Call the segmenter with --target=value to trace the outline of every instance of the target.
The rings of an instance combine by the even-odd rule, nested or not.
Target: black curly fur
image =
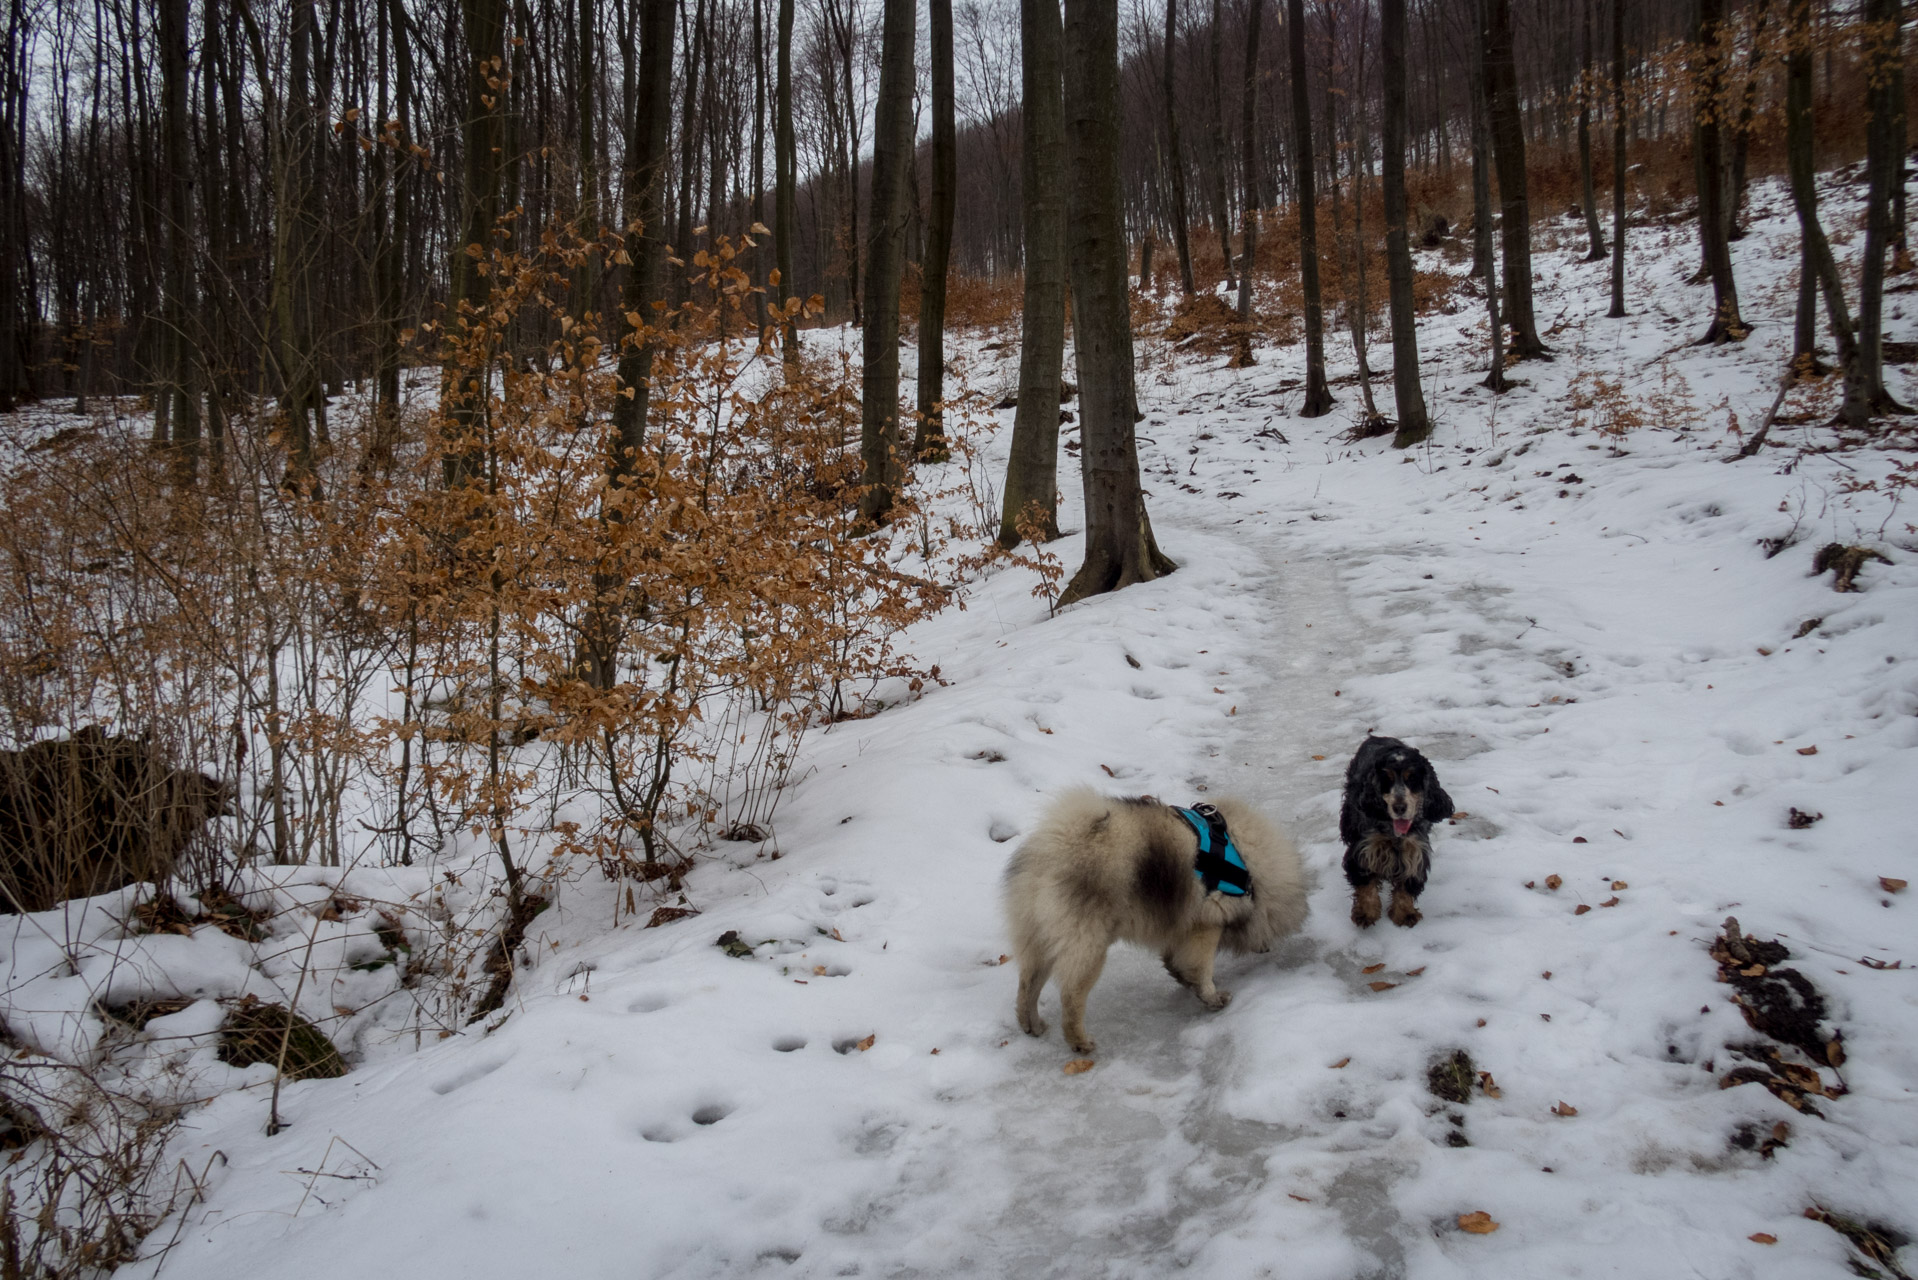
[[[1415,749],[1395,738],[1370,736],[1360,745],[1348,767],[1340,816],[1340,833],[1346,847],[1342,870],[1356,891],[1384,882],[1392,885],[1396,902],[1401,895],[1405,905],[1395,907],[1395,921],[1399,912],[1408,912],[1429,879],[1431,826],[1455,813],[1453,802],[1443,789],[1429,761]],[[1400,803],[1416,796],[1417,806],[1407,833],[1401,837],[1394,830],[1390,805],[1396,792]]]

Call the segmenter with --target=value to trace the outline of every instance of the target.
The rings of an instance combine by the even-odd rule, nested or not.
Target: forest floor
[[[1295,417],[1301,350],[1266,347],[1246,370],[1141,341],[1140,436],[1152,521],[1177,573],[1049,616],[1030,569],[1003,568],[909,636],[912,653],[944,678],[917,698],[814,737],[767,848],[723,845],[687,882],[699,915],[654,929],[613,927],[612,888],[581,881],[542,918],[505,1022],[284,1091],[287,1131],[268,1139],[259,1089],[229,1092],[189,1114],[171,1156],[205,1180],[205,1198],[158,1232],[129,1276],[1155,1276],[1253,1277],[1840,1276],[1918,1266],[1914,1250],[1870,1258],[1816,1209],[1891,1243],[1918,1230],[1918,898],[1880,882],[1912,879],[1918,765],[1918,540],[1884,491],[1853,491],[1912,455],[1909,428],[1846,439],[1822,427],[1837,387],[1793,394],[1769,449],[1726,463],[1770,403],[1790,340],[1797,240],[1781,187],[1764,183],[1735,258],[1752,336],[1739,347],[1691,348],[1710,307],[1689,223],[1632,229],[1627,319],[1607,320],[1607,264],[1583,264],[1571,219],[1540,226],[1537,310],[1558,358],[1514,367],[1514,391],[1483,391],[1483,304],[1468,293],[1419,328],[1434,439],[1411,452],[1343,438],[1356,416],[1350,343],[1327,339],[1339,408],[1314,422]],[[1002,867],[1050,793],[1074,784],[1189,803],[1228,792],[1259,802],[1296,835],[1315,880],[1305,931],[1270,954],[1221,962],[1232,1005],[1208,1014],[1144,952],[1117,946],[1089,1004],[1096,1066],[1072,1075],[1061,1038],[1020,1035],[997,893]],[[1351,924],[1334,819],[1344,764],[1368,730],[1404,737],[1430,755],[1462,813],[1441,829],[1419,926]],[[1842,1033],[1843,1067],[1773,1069],[1708,952],[1726,917],[1784,945]],[[966,379],[993,399],[1016,379],[1016,350],[978,335],[959,345]],[[1885,550],[1844,595],[1810,561],[1830,541]],[[1435,1095],[1429,1068],[1462,1049],[1479,1075],[1452,1101]],[[1918,335],[1899,292],[1888,298],[1891,337]],[[1076,466],[1066,463],[1064,525],[1079,527]],[[1003,465],[1009,409],[980,466]],[[1918,380],[1892,368],[1893,392],[1918,401]],[[713,944],[731,930],[754,949],[738,957]],[[1773,1080],[1722,1087],[1736,1067]],[[1070,572],[1080,542],[1050,547]]]

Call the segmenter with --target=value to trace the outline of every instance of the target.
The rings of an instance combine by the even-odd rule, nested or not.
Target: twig
[[[1757,431],[1736,453],[1721,460],[1727,462],[1748,458],[1756,454],[1763,446],[1787,391],[1796,382],[1797,370],[1795,361],[1788,363],[1776,395]]]

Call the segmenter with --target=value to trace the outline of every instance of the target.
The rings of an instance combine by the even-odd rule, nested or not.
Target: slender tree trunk
[[[956,139],[953,30],[951,0],[929,0],[932,126],[930,211],[922,267],[921,301],[918,328],[919,364],[917,379],[918,422],[913,449],[915,457],[941,461],[947,453],[942,423],[945,363],[944,338],[948,267],[951,251],[956,190]]]
[[[1519,102],[1509,0],[1487,0],[1482,13],[1489,122],[1498,177],[1504,269],[1510,305],[1509,321],[1514,331],[1513,350],[1521,359],[1544,357],[1548,351],[1537,332],[1533,309],[1525,130]]]
[[[1066,154],[1063,93],[1061,76],[1062,38],[1060,11],[1057,0],[1021,0],[1022,134],[1021,162],[1022,226],[1025,255],[1018,399],[1007,470],[998,543],[1010,550],[1028,535],[1047,542],[1057,537],[1057,452],[1065,319]]]
[[[1745,232],[1739,221],[1746,190],[1749,145],[1754,126],[1759,70],[1766,52],[1764,34],[1770,12],[1770,0],[1757,0],[1741,103],[1736,126],[1731,159],[1728,206],[1726,212],[1728,239],[1742,239]]]
[[[1242,230],[1237,313],[1240,327],[1238,353],[1234,363],[1242,367],[1256,363],[1251,340],[1251,312],[1255,255],[1261,204],[1258,179],[1257,128],[1258,50],[1265,0],[1249,0],[1243,61],[1241,109],[1241,177],[1243,189],[1241,216]]]
[[[1868,107],[1866,228],[1860,277],[1860,298],[1857,334],[1858,358],[1874,415],[1911,411],[1891,397],[1882,380],[1882,318],[1886,255],[1895,236],[1891,215],[1891,191],[1894,184],[1902,184],[1905,158],[1897,149],[1902,135],[1905,106],[1902,91],[1902,0],[1866,0],[1862,8]]]
[[[1715,292],[1712,322],[1697,345],[1713,345],[1742,340],[1750,332],[1742,320],[1730,252],[1727,210],[1727,176],[1723,122],[1727,104],[1724,92],[1725,48],[1723,40],[1724,0],[1699,0],[1693,35],[1692,77],[1699,194],[1699,231],[1705,264]]]
[[[768,276],[765,240],[767,236],[764,220],[764,165],[767,76],[763,14],[764,0],[753,0],[754,97],[752,137],[752,193],[750,205],[751,233],[756,238],[752,250],[751,280],[755,290],[753,306],[760,350],[764,351],[768,338]]]
[[[1483,278],[1486,291],[1490,338],[1490,368],[1481,384],[1497,394],[1510,387],[1504,371],[1505,355],[1496,254],[1494,246],[1491,187],[1491,144],[1485,70],[1485,49],[1482,41],[1473,41],[1468,64],[1474,207],[1475,271]]]
[[[862,520],[881,525],[891,517],[903,476],[898,379],[899,293],[906,214],[904,199],[906,167],[912,163],[911,106],[914,78],[916,8],[914,0],[885,0],[880,73],[873,137],[874,143],[866,263],[862,389]]]
[[[451,256],[450,323],[457,324],[462,313],[482,310],[490,293],[490,276],[481,273],[482,259],[494,242],[493,233],[501,215],[500,198],[504,148],[505,0],[461,0],[466,56],[466,113],[462,125],[463,176],[461,190],[462,234]],[[450,414],[458,439],[444,461],[444,481],[449,487],[476,482],[483,477],[483,457],[475,438],[476,410],[473,396],[447,394],[463,372],[449,365],[442,397],[454,406]]]
[[[1214,220],[1220,243],[1226,285],[1229,290],[1234,284],[1233,258],[1230,247],[1229,222],[1230,218],[1225,140],[1222,57],[1222,23],[1221,0],[1211,0],[1209,40],[1209,54],[1213,111],[1210,130],[1211,171],[1210,175],[1215,213]]]
[[[1067,0],[1063,48],[1067,156],[1068,258],[1073,300],[1075,349],[1082,414],[1082,467],[1086,517],[1086,559],[1061,594],[1061,605],[1162,576],[1176,567],[1156,546],[1145,507],[1134,433],[1135,409],[1134,372],[1121,181],[1117,9],[1109,0]]]
[[[1365,84],[1366,44],[1360,39],[1353,82],[1355,88],[1349,100],[1350,148],[1353,164],[1352,185],[1354,212],[1353,260],[1354,296],[1348,302],[1348,316],[1363,407],[1363,432],[1370,434],[1385,422],[1374,401],[1368,352],[1369,306],[1366,285],[1366,243],[1364,233],[1364,201],[1366,181],[1369,176],[1370,143],[1364,94],[1356,88]],[[1364,23],[1369,15],[1360,12],[1359,21]]]
[[[796,317],[791,312],[796,295],[796,283],[793,278],[796,228],[796,146],[792,108],[791,50],[794,19],[794,0],[779,0],[775,105],[775,220],[774,235],[777,259],[778,295],[782,308],[782,353],[787,367],[796,366],[799,354]]]
[[[598,21],[595,0],[577,0],[578,42],[575,91],[575,108],[578,121],[578,195],[575,230],[582,242],[596,239],[602,226],[598,204],[599,172],[599,151],[595,126],[597,95],[596,69],[602,57],[597,39]],[[573,280],[573,308],[576,319],[596,310],[600,275],[600,260],[596,251],[588,251],[583,257]]]
[[[1406,83],[1406,27],[1405,0],[1380,0],[1383,83],[1382,171],[1397,424],[1393,447],[1404,448],[1421,442],[1432,434],[1420,380],[1412,264],[1407,225],[1408,211],[1405,185]]]
[[[1602,261],[1606,256],[1606,248],[1597,209],[1594,185],[1590,123],[1592,95],[1595,91],[1591,0],[1581,0],[1582,36],[1577,135],[1579,152],[1582,204],[1587,227],[1589,248],[1585,261]]]
[[[1788,172],[1794,207],[1801,229],[1801,289],[1799,330],[1813,329],[1803,315],[1803,285],[1808,280],[1822,295],[1837,355],[1844,374],[1844,401],[1838,418],[1843,421],[1862,425],[1871,415],[1871,393],[1859,355],[1855,333],[1836,263],[1818,214],[1815,172],[1812,89],[1813,69],[1812,0],[1788,0],[1786,115]],[[1808,331],[1794,334],[1794,360],[1810,351],[1815,365],[1815,334]]]
[[[1166,0],[1165,39],[1163,53],[1163,80],[1167,135],[1167,153],[1171,184],[1173,230],[1179,265],[1182,293],[1189,297],[1195,290],[1189,242],[1188,211],[1184,161],[1179,132],[1175,84],[1175,72],[1177,41],[1177,0]]]
[[[1299,214],[1299,254],[1306,348],[1306,384],[1301,416],[1311,418],[1327,413],[1334,403],[1326,375],[1323,337],[1324,327],[1317,224],[1315,160],[1313,150],[1305,38],[1304,0],[1288,0],[1288,49],[1290,61],[1294,151],[1294,182]]]
[[[1610,318],[1621,318],[1627,314],[1624,295],[1625,275],[1627,136],[1625,99],[1624,0],[1611,0],[1612,12],[1613,192],[1613,241],[1612,248]]]
[[[671,75],[676,17],[673,0],[640,0],[638,18],[639,53],[635,103],[627,134],[623,202],[629,216],[619,283],[622,330],[616,373],[623,393],[612,399],[608,497],[601,516],[610,523],[624,519],[625,491],[631,487],[648,434],[652,367],[657,349],[657,328],[664,322],[655,306],[667,296],[659,276],[666,250],[663,217],[666,203],[671,109]],[[609,574],[595,574],[595,597],[584,627],[582,667],[590,684],[607,691],[618,684],[618,657],[624,625],[626,584]]]
[[[197,482],[201,444],[197,331],[198,320],[194,284],[195,228],[192,212],[192,162],[187,119],[188,75],[188,0],[161,0],[159,18],[162,82],[162,110],[167,181],[167,245],[165,327],[166,352],[164,394],[171,399],[171,445],[175,451],[177,476],[185,485]]]

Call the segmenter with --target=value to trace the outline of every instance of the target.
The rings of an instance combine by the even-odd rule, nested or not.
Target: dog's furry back
[[[1072,937],[1101,932],[1105,943],[1122,939],[1160,950],[1175,946],[1198,924],[1222,924],[1221,946],[1236,952],[1261,952],[1302,925],[1307,909],[1305,876],[1296,846],[1251,807],[1228,797],[1215,800],[1251,876],[1251,899],[1207,893],[1195,872],[1196,836],[1191,826],[1172,809],[1153,800],[1110,797],[1087,788],[1058,796],[1013,857],[1005,876],[1005,904],[1014,942],[1023,954],[1052,954]]]

